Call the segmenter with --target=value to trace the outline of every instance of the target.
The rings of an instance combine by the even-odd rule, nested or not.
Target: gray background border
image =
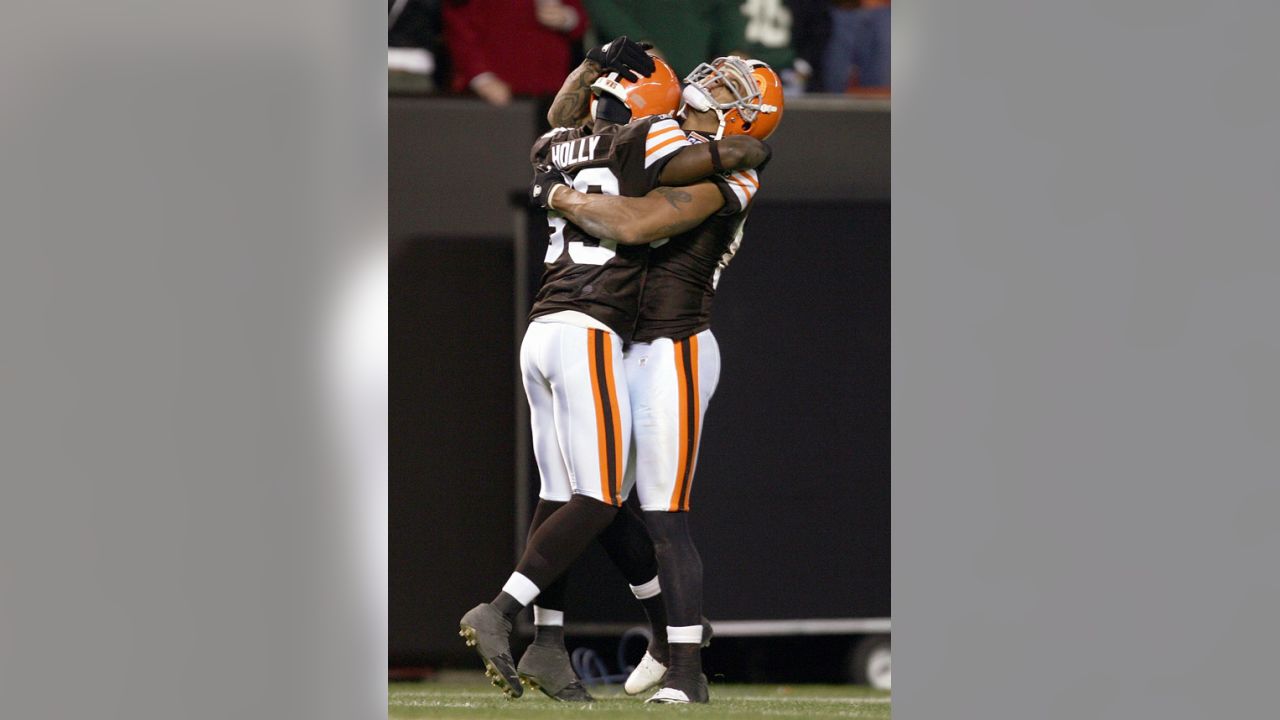
[[[1280,436],[1280,336],[1274,314],[1280,303],[1275,205],[1280,183],[1274,36],[1280,9],[1267,2],[896,2],[894,22],[893,197],[893,372],[895,715],[901,718],[1189,718],[1270,716],[1279,602],[1276,450]]]
[[[1272,3],[1159,1],[1043,3],[898,2],[895,19],[894,196],[895,713],[902,717],[1186,718],[1270,716],[1277,641],[1277,401],[1276,94],[1278,8]],[[385,233],[385,80],[381,5],[360,13],[328,1],[200,5],[6,4],[0,19],[3,254],[0,258],[2,494],[0,498],[0,686],[3,717],[368,718],[385,716],[379,615],[353,587],[378,584],[362,543],[369,528],[351,519],[352,486],[332,477],[313,384],[326,357],[317,338],[346,276]],[[195,338],[187,355],[174,352],[176,338]]]

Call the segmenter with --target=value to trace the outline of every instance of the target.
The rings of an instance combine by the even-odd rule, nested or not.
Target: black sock
[[[628,502],[621,507],[612,521],[600,534],[599,540],[611,560],[619,569],[629,584],[639,586],[653,579],[658,573],[658,566],[654,546],[644,521],[634,506],[634,502]]]
[[[648,617],[653,637],[647,651],[657,660],[665,665],[668,661],[668,651],[666,627],[668,626],[664,599],[662,593],[654,596],[640,600]]]
[[[660,581],[668,619],[667,625],[674,627],[700,626],[702,614],[702,566],[700,557],[689,533],[687,512],[645,511],[644,516],[652,538],[658,560]]]
[[[520,603],[517,599],[502,590],[491,603],[509,620],[513,620],[525,606]]]
[[[600,535],[600,541],[612,561],[619,569],[630,585],[641,586],[653,580],[658,574],[658,565],[653,543],[643,519],[632,501],[624,504],[608,527]],[[649,620],[653,638],[647,650],[656,660],[665,664],[667,656],[666,639],[667,616],[662,596],[660,594],[640,601]]]
[[[582,495],[575,495],[570,501],[550,515],[533,534],[517,566],[516,570],[540,588],[548,587],[565,572],[587,547],[613,519],[617,512],[617,507]]]
[[[535,636],[532,644],[562,649],[565,647],[564,642],[564,631],[562,626],[542,625],[537,625],[535,628]]]
[[[700,650],[699,644],[693,643],[669,643],[670,661],[668,667],[668,674],[663,686],[686,689],[697,683],[702,672]]]
[[[564,611],[568,572],[564,572],[554,581],[542,589],[535,604],[539,607],[550,610]],[[550,501],[539,498],[530,523],[528,538],[530,543],[536,532],[552,514],[567,504],[564,502]]]

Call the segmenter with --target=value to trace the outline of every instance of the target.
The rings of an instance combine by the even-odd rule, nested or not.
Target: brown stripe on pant
[[[612,359],[612,341],[609,333],[596,329],[588,329],[589,359],[590,373],[596,412],[601,494],[603,501],[620,506],[621,476],[623,470],[622,447],[620,440],[620,421]]]
[[[673,512],[689,509],[689,498],[697,451],[698,437],[700,398],[698,384],[698,341],[696,335],[674,343],[678,385],[679,443],[679,455],[676,482],[669,509]]]

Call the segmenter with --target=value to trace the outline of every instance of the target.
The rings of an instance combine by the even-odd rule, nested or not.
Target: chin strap
[[[624,103],[611,95],[603,95],[597,99],[596,118],[617,124],[624,125],[630,122],[632,113],[629,107]]]
[[[595,117],[616,124],[625,124],[631,121],[632,112],[627,103],[627,90],[616,80],[616,72],[598,78],[591,86],[591,91],[597,98]]]
[[[723,137],[726,122],[724,111],[720,108],[706,89],[696,85],[691,84],[686,86],[682,92],[682,105],[679,111],[680,116],[687,117],[689,109],[699,112],[714,111],[719,119],[718,127],[713,139],[717,140]]]

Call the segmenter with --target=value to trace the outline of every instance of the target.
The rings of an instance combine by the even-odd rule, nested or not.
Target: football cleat
[[[637,695],[658,686],[666,675],[667,666],[657,660],[647,651],[642,659],[626,680],[624,684],[624,692],[629,695]]]
[[[551,647],[534,644],[528,647],[518,663],[517,671],[520,681],[528,687],[539,690],[554,700],[569,702],[593,702],[594,698],[586,690],[572,668],[568,654],[563,647]]]
[[[485,673],[493,685],[498,688],[510,699],[521,697],[523,691],[509,645],[509,636],[512,628],[511,623],[502,613],[489,603],[482,603],[466,613],[461,619],[459,635],[465,639],[468,646],[475,648],[486,668]]]
[[[709,703],[709,692],[705,675],[700,674],[697,681],[684,688],[672,686],[663,687],[645,701],[646,703],[665,704],[683,704],[698,703],[702,704]]]
[[[663,681],[667,671],[667,666],[646,652],[641,661],[628,677],[624,684],[624,692],[629,695],[637,695],[656,687]],[[709,646],[714,633],[709,621],[703,616],[702,621],[702,648]]]

